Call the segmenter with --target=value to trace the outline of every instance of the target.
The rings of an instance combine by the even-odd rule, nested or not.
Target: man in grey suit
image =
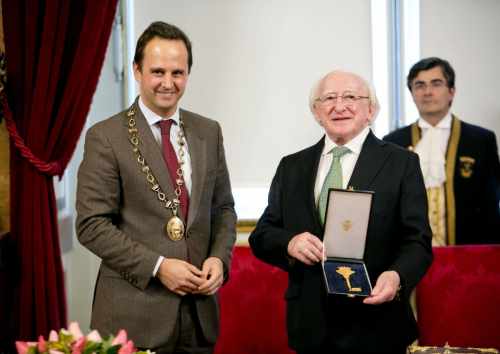
[[[235,236],[236,216],[226,163],[220,126],[217,122],[178,108],[178,103],[184,92],[192,64],[191,44],[187,36],[177,27],[161,22],[155,22],[148,27],[138,40],[134,60],[134,74],[140,88],[140,96],[128,109],[91,127],[86,136],[84,157],[79,170],[76,208],[78,213],[76,225],[79,241],[102,260],[95,289],[91,326],[106,335],[124,327],[138,348],[150,348],[158,353],[212,353],[218,333],[218,307],[216,292],[227,278]]]

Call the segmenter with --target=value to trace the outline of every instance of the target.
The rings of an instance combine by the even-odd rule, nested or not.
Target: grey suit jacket
[[[164,226],[171,216],[171,212],[162,205],[146,180],[146,175],[141,171],[132,148],[127,127],[128,119],[126,110],[91,127],[86,134],[84,157],[79,169],[76,207],[77,213],[76,230],[80,242],[102,260],[95,288],[91,326],[104,335],[115,333],[123,327],[137,346],[153,348],[165,345],[173,332],[177,317],[181,297],[168,290],[152,274],[159,256],[185,260],[200,268],[207,257],[215,256],[223,261],[226,280],[236,235],[235,231],[236,217],[224,152],[221,130],[217,122],[186,111],[180,110],[192,164],[192,184],[185,240],[173,242],[164,234]],[[136,102],[135,107],[140,150],[162,189],[170,200],[174,197],[174,192],[161,150]],[[210,342],[214,343],[218,334],[218,304],[215,296],[195,296],[197,311],[205,338]]]

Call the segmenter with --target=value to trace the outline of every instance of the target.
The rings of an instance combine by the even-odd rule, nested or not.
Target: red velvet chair
[[[429,346],[442,346],[448,342],[450,346],[465,347],[500,348],[500,246],[455,246],[453,247],[440,247],[434,248],[434,262],[426,275],[417,287],[417,305],[418,321],[420,333],[419,344]],[[497,229],[490,232],[499,232]]]
[[[295,353],[288,348],[285,321],[285,306],[284,293],[287,286],[287,274],[281,270],[264,263],[253,256],[249,247],[236,247],[234,252],[229,282],[220,289],[221,332],[215,348],[215,354],[290,354]]]

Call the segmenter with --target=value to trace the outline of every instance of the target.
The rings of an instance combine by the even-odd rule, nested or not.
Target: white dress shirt
[[[362,146],[366,138],[370,131],[370,127],[365,127],[359,134],[343,146],[348,147],[350,151],[341,157],[340,161],[342,168],[342,188],[347,190],[348,183],[351,177],[362,148]],[[333,142],[326,134],[325,136],[325,144],[321,155],[316,178],[314,191],[316,207],[318,204],[319,197],[325,179],[327,175],[333,160],[332,156],[329,152],[338,145]]]
[[[426,188],[439,187],[446,181],[446,175],[445,170],[447,146],[450,135],[452,120],[451,114],[449,113],[435,126],[433,126],[420,117],[417,123],[422,133],[422,138],[415,147],[415,151],[419,156],[422,171]]]
[[[161,129],[158,123],[162,120],[162,117],[152,111],[143,103],[142,98],[139,98],[139,106],[149,125],[152,132],[162,151],[162,144]],[[182,167],[184,179],[188,193],[191,194],[192,182],[192,172],[191,161],[187,142],[186,140],[183,148],[185,153],[184,158],[184,163]],[[174,120],[175,124],[172,124],[170,131],[170,140],[179,161],[179,151],[178,134],[180,129],[179,124],[180,116],[178,106],[174,114],[174,115],[168,118]]]

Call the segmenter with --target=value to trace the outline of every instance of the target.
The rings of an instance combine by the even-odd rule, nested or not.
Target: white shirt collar
[[[367,126],[356,136],[344,145],[352,152],[359,155],[361,151],[364,142],[366,138],[370,131],[370,128]],[[326,133],[325,135],[325,142],[323,150],[322,155],[328,154],[333,148],[339,146],[335,142],[334,143]]]
[[[159,122],[159,121],[163,120],[163,118],[148,108],[144,103],[142,99],[142,97],[139,97],[138,103],[141,110],[149,125],[152,126]],[[173,119],[178,126],[179,124],[179,118],[180,116],[179,111],[179,107],[177,106],[176,110],[172,116],[167,119]]]
[[[422,118],[420,117],[417,122],[418,126],[422,129],[435,128],[447,129],[451,129],[452,119],[451,113],[449,111],[445,116],[435,127],[430,124]]]

